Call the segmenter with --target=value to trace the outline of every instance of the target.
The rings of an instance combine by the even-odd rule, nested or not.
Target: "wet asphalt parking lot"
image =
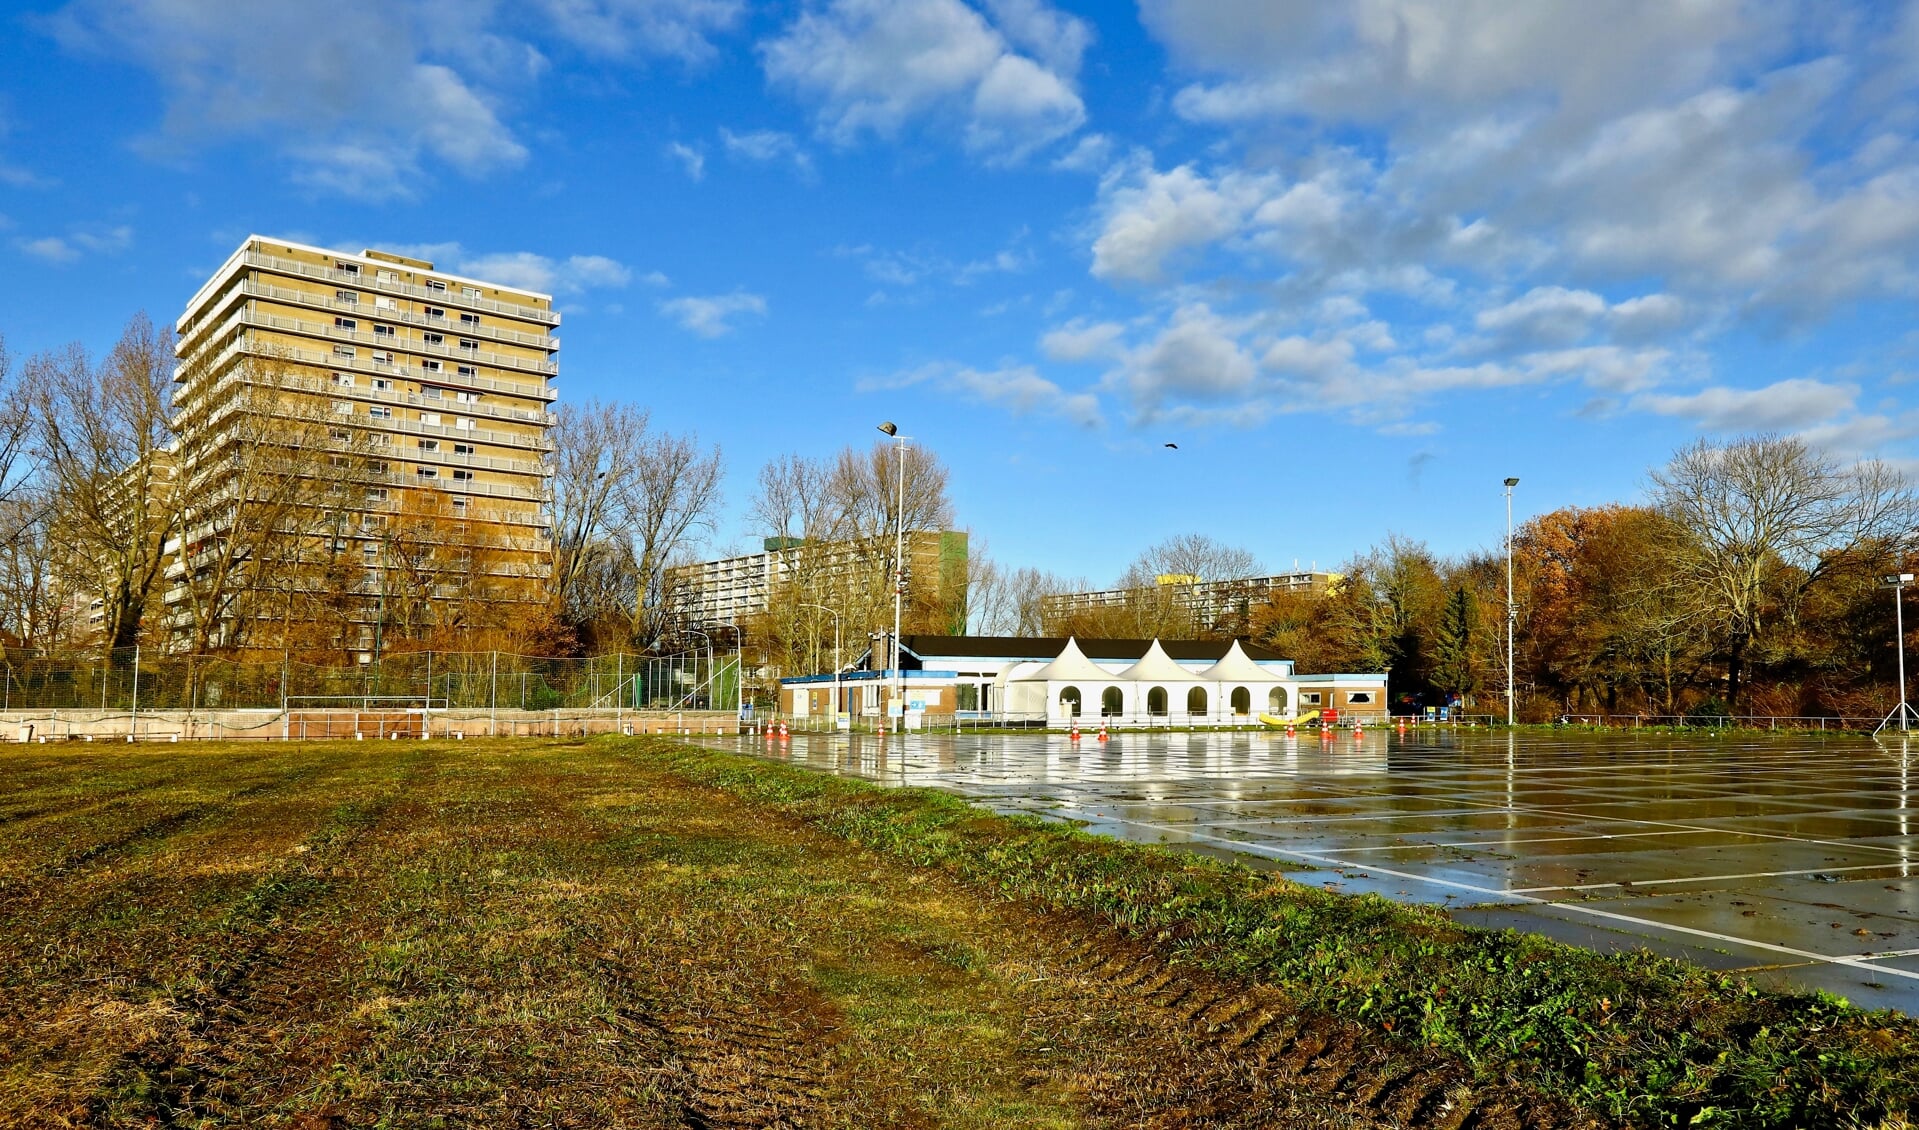
[[[1516,732],[1417,728],[1352,734],[1196,733],[1093,735],[865,735],[795,734],[784,743],[755,737],[704,742],[886,783],[941,787],[1002,811],[1036,813],[1083,822],[1089,830],[1260,862],[1277,859],[1315,868],[1294,878],[1335,889],[1445,905],[1462,921],[1531,930],[1602,950],[1643,946],[1771,983],[1832,991],[1860,1005],[1919,1013],[1919,743],[1854,736]]]

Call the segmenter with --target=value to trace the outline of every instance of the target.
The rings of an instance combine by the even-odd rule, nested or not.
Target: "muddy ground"
[[[603,743],[513,742],[51,748],[0,751],[0,1126],[537,1127],[901,1126],[1548,1127],[1590,1124],[1547,1098],[1492,1081],[1388,1033],[1300,1011],[1274,990],[1201,977],[1095,923],[999,900],[936,871],[912,868],[675,776],[643,756]]]

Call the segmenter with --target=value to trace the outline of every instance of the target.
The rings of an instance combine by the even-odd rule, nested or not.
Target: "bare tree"
[[[321,517],[357,476],[364,447],[351,430],[333,427],[317,401],[289,391],[287,366],[272,356],[250,356],[219,372],[189,372],[187,384],[194,391],[172,421],[174,480],[168,499],[171,506],[168,603],[184,622],[177,642],[196,655],[244,647],[258,622],[287,601],[272,601],[278,575],[300,567],[302,542],[329,535]]]
[[[30,359],[26,367],[36,419],[34,445],[52,493],[56,517],[55,542],[67,567],[96,580],[102,607],[102,640],[110,649],[130,646],[139,640],[143,619],[165,563],[164,547],[173,530],[174,508],[164,504],[172,480],[168,455],[172,350],[172,334],[141,315],[135,317],[97,370],[79,345]]]
[[[718,448],[702,448],[694,437],[653,432],[647,412],[626,404],[591,401],[562,409],[554,440],[550,591],[555,616],[576,629],[610,625],[630,643],[646,648],[657,644],[668,627],[673,593],[668,572],[711,527],[721,502],[722,462]]]
[[[15,377],[4,337],[0,335],[0,503],[10,499],[30,487],[34,476],[31,455],[34,415],[30,396]],[[0,536],[7,536],[11,528],[0,526]]]
[[[609,553],[619,496],[636,470],[639,443],[648,432],[649,414],[628,404],[595,401],[561,406],[553,430],[552,487],[549,590],[557,615],[578,624],[606,608],[604,592],[590,580],[622,555]]]
[[[645,647],[655,644],[670,627],[673,590],[669,580],[671,566],[679,564],[698,535],[711,530],[722,498],[723,465],[719,448],[702,449],[693,436],[646,435],[639,444],[632,474],[617,487],[616,501],[618,528],[634,580],[635,599],[631,607],[630,638]]]
[[[1766,629],[1771,612],[1787,608],[1838,564],[1862,558],[1855,550],[1869,543],[1890,543],[1909,534],[1914,520],[1914,497],[1903,475],[1876,460],[1843,467],[1795,438],[1763,435],[1720,444],[1702,440],[1677,452],[1667,466],[1652,473],[1652,502],[1669,520],[1662,548],[1666,575],[1720,635],[1726,662],[1728,710],[1738,710],[1748,651]]]
[[[44,490],[29,487],[0,502],[0,527],[10,535],[0,542],[0,629],[14,644],[37,650],[48,650],[64,645],[74,627],[72,620],[76,594],[70,587],[76,575],[61,566],[55,555],[53,508]]]
[[[1190,578],[1197,582],[1229,581],[1250,578],[1260,572],[1259,562],[1251,551],[1225,544],[1203,534],[1189,533],[1169,538],[1143,551],[1121,576],[1120,587],[1142,587],[1152,585],[1162,576]]]

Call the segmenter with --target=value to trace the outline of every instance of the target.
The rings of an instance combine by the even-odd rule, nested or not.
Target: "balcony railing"
[[[558,372],[557,362],[435,344],[400,340],[397,335],[391,337],[319,323],[281,317],[250,309],[240,318],[244,323],[283,332],[346,342],[375,349],[429,354],[501,368],[509,368],[550,377]]]
[[[365,270],[350,272],[250,250],[242,255],[244,265],[285,275],[316,279],[357,289],[403,296],[434,304],[484,311],[549,325],[557,325],[560,319],[557,311],[465,295],[451,287],[443,291],[392,279],[380,279],[375,271]]]
[[[257,341],[250,332],[243,331],[244,335],[222,349],[210,364],[215,367],[225,362],[234,352],[244,352],[269,359],[277,357],[322,368],[352,371],[437,385],[447,388],[481,390],[525,398],[552,401],[558,398],[558,391],[543,384],[521,384],[481,377],[442,372],[424,373],[405,365],[378,362],[361,355],[346,356]],[[184,383],[188,375],[186,366],[176,366],[174,378],[177,383]]]
[[[560,348],[560,340],[550,335],[526,333],[485,323],[475,326],[441,318],[431,318],[417,311],[384,308],[374,304],[341,301],[331,294],[283,287],[250,279],[242,282],[232,293],[260,298],[287,305],[298,305],[362,319],[397,322],[438,332],[451,329],[464,336],[486,339],[553,352]]]

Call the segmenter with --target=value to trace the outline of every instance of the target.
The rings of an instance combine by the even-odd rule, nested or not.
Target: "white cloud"
[[[1258,365],[1239,339],[1246,327],[1216,314],[1204,302],[1179,307],[1161,333],[1129,354],[1120,374],[1143,418],[1150,417],[1168,400],[1211,400],[1245,398],[1254,392]]]
[[[674,57],[691,62],[706,60],[716,53],[710,37],[736,27],[745,10],[744,0],[540,0],[540,5],[554,30],[578,46],[602,55],[621,56],[637,54]]]
[[[868,276],[890,287],[905,289],[938,280],[965,287],[994,274],[1017,274],[1029,269],[1036,259],[1026,245],[1028,233],[1023,229],[1016,233],[1006,246],[987,256],[964,262],[957,262],[945,255],[930,249],[888,250],[865,244],[834,248],[835,256],[858,260]],[[887,300],[883,293],[868,301],[870,306]]]
[[[62,264],[73,262],[87,255],[111,255],[125,250],[132,245],[134,230],[127,225],[73,227],[66,235],[22,239],[16,244],[23,253],[50,263]]]
[[[812,103],[820,132],[838,144],[849,146],[868,133],[890,140],[916,120],[958,122],[966,149],[993,160],[1014,160],[1077,129],[1086,118],[1083,103],[1073,88],[1071,71],[1058,69],[1063,58],[1075,63],[1089,33],[1079,21],[1031,0],[999,4],[1005,32],[959,0],[834,0],[823,7],[804,12],[777,37],[761,45],[762,60],[770,81]],[[1012,41],[1048,35],[1050,65],[1016,51]]]
[[[346,243],[354,245],[378,247],[429,261],[454,273],[555,295],[572,295],[595,289],[616,289],[628,285],[633,277],[631,269],[613,259],[599,255],[579,255],[557,258],[526,251],[472,253],[456,242],[429,244]]]
[[[19,241],[17,245],[24,254],[52,263],[67,263],[77,260],[80,256],[80,252],[61,237],[43,237],[39,238]]]
[[[165,107],[159,131],[141,142],[147,153],[171,158],[209,142],[247,139],[278,148],[292,158],[294,181],[329,192],[375,200],[418,195],[429,158],[472,177],[522,164],[528,152],[496,114],[493,97],[448,64],[460,63],[470,72],[504,76],[505,59],[516,59],[521,73],[538,71],[537,52],[507,49],[471,20],[445,28],[443,14],[421,6],[355,0],[257,5],[231,0],[188,4],[170,0],[77,0],[46,22],[55,37],[71,50],[122,58],[153,71]]]
[[[1478,330],[1502,339],[1541,344],[1569,344],[1585,337],[1595,321],[1606,314],[1607,302],[1600,296],[1588,290],[1571,290],[1558,286],[1536,287],[1519,298],[1503,305],[1480,311],[1474,318]]]
[[[1028,365],[1007,366],[989,371],[942,362],[928,365],[876,381],[862,381],[861,388],[871,390],[927,385],[968,401],[985,401],[1003,406],[1017,415],[1055,415],[1087,428],[1103,427],[1104,420],[1097,395],[1090,392],[1069,392]]]
[[[698,182],[703,179],[705,159],[704,155],[698,148],[676,141],[669,143],[666,148],[667,154],[680,163],[689,179]]]
[[[682,327],[702,337],[712,339],[725,335],[735,329],[734,319],[746,315],[764,316],[768,310],[764,297],[741,290],[736,290],[728,294],[701,297],[691,296],[664,301],[660,305],[661,312],[679,322]]]
[[[1124,327],[1116,323],[1106,322],[1089,324],[1076,320],[1045,333],[1040,340],[1040,347],[1047,357],[1057,361],[1075,363],[1098,359],[1113,360],[1123,355]]]
[[[1857,386],[1832,384],[1797,377],[1754,389],[1711,387],[1690,395],[1641,395],[1630,401],[1633,409],[1687,419],[1710,431],[1724,432],[1789,430],[1827,422],[1852,412],[1859,390]]]
[[[1110,163],[1113,146],[1112,140],[1104,134],[1091,133],[1081,137],[1070,150],[1053,161],[1052,168],[1064,171],[1096,173],[1104,171]]]
[[[811,178],[815,171],[811,157],[791,134],[770,130],[756,130],[737,134],[722,126],[720,132],[723,144],[729,154],[738,159],[755,163],[789,163],[802,177]]]
[[[1269,178],[1233,173],[1215,181],[1185,164],[1162,174],[1147,164],[1138,165],[1122,175],[1110,175],[1101,186],[1100,231],[1093,244],[1092,272],[1096,277],[1153,283],[1163,276],[1169,260],[1236,234],[1272,186]]]
[[[1319,379],[1330,377],[1348,369],[1353,361],[1354,345],[1346,339],[1311,340],[1297,336],[1289,336],[1274,342],[1261,354],[1260,363],[1267,370]]]
[[[1064,75],[1077,75],[1084,54],[1093,41],[1094,35],[1091,26],[1038,0],[986,0],[986,4],[1000,30],[1014,46],[1033,57],[1050,69]]]

